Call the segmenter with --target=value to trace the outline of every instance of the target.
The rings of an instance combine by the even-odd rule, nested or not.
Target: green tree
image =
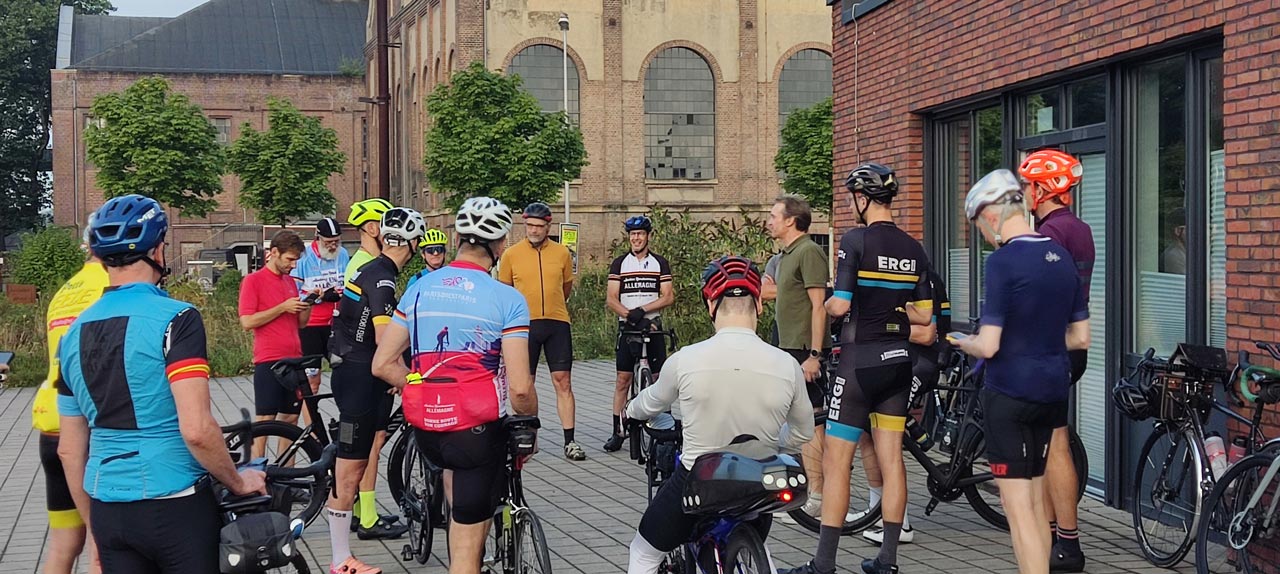
[[[493,72],[477,62],[454,75],[450,84],[434,91],[428,99],[428,110],[433,124],[426,137],[425,169],[434,192],[443,194],[446,206],[454,210],[469,197],[482,194],[494,197],[516,208],[535,201],[551,202],[558,198],[561,182],[578,177],[587,163],[580,130],[569,123],[563,113],[549,114],[542,112],[537,99],[522,89],[520,78]]]
[[[184,95],[171,92],[168,82],[159,76],[141,79],[120,93],[103,94],[95,99],[90,111],[99,123],[90,126],[85,135],[88,157],[98,168],[96,183],[110,197],[139,192],[189,216],[202,217],[217,206],[215,196],[222,190],[221,183],[225,160],[224,150],[216,141],[217,131],[200,109]]]
[[[74,6],[79,13],[98,14],[115,9],[105,0],[0,0],[0,214],[0,239],[12,233],[37,228],[42,221],[38,213],[49,204],[48,191],[49,180],[42,167],[50,131],[50,69],[55,67],[58,8],[64,4]]]
[[[828,98],[810,107],[796,110],[790,114],[781,133],[781,143],[774,160],[776,169],[786,174],[781,186],[788,192],[805,197],[815,211],[831,214],[833,198],[833,122],[832,99]]]
[[[87,255],[79,249],[80,239],[70,230],[65,228],[49,227],[40,232],[24,235],[22,248],[16,253],[14,259],[13,278],[16,283],[33,285],[50,295],[77,272],[83,265]]]
[[[246,123],[242,127],[242,135],[228,151],[228,168],[238,175],[243,185],[239,201],[243,206],[257,211],[261,220],[285,225],[290,221],[316,213],[333,213],[337,202],[327,188],[328,179],[332,173],[343,173],[346,156],[338,150],[338,140],[335,130],[322,126],[318,118],[306,116],[287,100],[272,98],[269,102],[269,129],[261,133]]]

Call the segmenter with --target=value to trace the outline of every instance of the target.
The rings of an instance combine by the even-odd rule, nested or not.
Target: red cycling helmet
[[[1048,199],[1056,197],[1065,205],[1070,205],[1071,201],[1070,189],[1080,182],[1083,174],[1083,167],[1078,159],[1061,151],[1050,149],[1035,151],[1025,158],[1018,168],[1019,174],[1024,181],[1036,184],[1036,188],[1030,199],[1030,206],[1032,210]]]
[[[739,296],[750,295],[759,300],[761,288],[761,274],[755,264],[749,259],[738,256],[726,256],[710,263],[704,270],[702,274],[703,287],[701,292],[704,299],[708,301],[717,300],[724,296]]]

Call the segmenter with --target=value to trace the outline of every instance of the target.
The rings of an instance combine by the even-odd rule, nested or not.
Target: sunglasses
[[[440,255],[446,253],[446,248],[443,246],[430,246],[422,248],[422,251],[427,254],[436,255]]]

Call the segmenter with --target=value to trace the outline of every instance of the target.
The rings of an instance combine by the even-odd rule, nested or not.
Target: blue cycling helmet
[[[624,223],[625,229],[628,233],[632,231],[641,230],[648,232],[652,232],[652,222],[647,216],[641,215],[628,218]]]
[[[144,257],[164,240],[168,227],[167,215],[161,205],[153,199],[135,194],[111,198],[95,213],[89,236],[90,249],[96,256],[105,260],[114,256],[123,258],[127,263]]]

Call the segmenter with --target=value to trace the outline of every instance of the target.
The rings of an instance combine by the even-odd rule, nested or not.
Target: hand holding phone
[[[313,305],[317,303],[320,298],[320,293],[313,291],[304,295],[300,295],[299,298],[302,302]]]
[[[970,336],[970,335],[957,331],[953,331],[946,334],[946,338],[950,343],[954,344],[958,341],[966,338]]]

